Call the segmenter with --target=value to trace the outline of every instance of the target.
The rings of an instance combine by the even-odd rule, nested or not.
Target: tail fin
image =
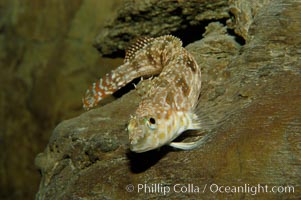
[[[90,86],[87,90],[83,99],[82,98],[83,106],[84,110],[88,110],[96,106],[98,103],[100,101],[109,95],[110,95],[124,86],[135,78],[136,78],[131,71],[128,71],[131,69],[128,63],[125,63],[109,73],[104,76]]]
[[[82,100],[84,110],[88,110],[96,106],[98,103],[100,101],[109,95],[112,94],[130,82],[134,79],[140,77],[154,75],[159,74],[162,69],[162,67],[154,65],[150,63],[146,62],[137,63],[134,65],[131,63],[127,62],[114,70],[107,74],[96,82],[92,84],[86,92],[85,96]]]

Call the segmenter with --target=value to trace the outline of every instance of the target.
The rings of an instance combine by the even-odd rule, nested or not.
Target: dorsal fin
[[[182,47],[182,42],[179,38],[172,35],[165,35],[161,36],[155,39],[160,40],[162,40],[175,43],[176,45],[177,46]]]
[[[134,58],[136,53],[141,49],[143,48],[148,44],[154,40],[154,38],[145,36],[135,39],[132,43],[131,41],[131,45],[126,49],[125,59],[124,60],[125,63],[130,61]]]

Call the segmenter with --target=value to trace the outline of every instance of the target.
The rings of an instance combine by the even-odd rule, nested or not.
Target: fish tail
[[[153,65],[147,62],[137,63],[133,65],[128,62],[125,63],[98,80],[98,81],[92,84],[89,89],[87,89],[86,93],[82,100],[84,110],[88,110],[96,106],[98,103],[100,101],[109,95],[113,94],[115,92],[136,78],[143,76],[150,75],[155,75],[161,72],[162,68],[161,66]]]
[[[125,63],[109,73],[108,73],[104,76],[92,84],[86,92],[82,100],[84,110],[89,110],[97,105],[99,101],[112,94],[131,81],[135,78],[136,78],[129,70],[130,68],[127,63]]]

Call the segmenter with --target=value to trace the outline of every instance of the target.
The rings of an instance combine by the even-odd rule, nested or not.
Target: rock
[[[247,40],[251,39],[247,36],[249,36],[248,31],[250,26],[253,22],[255,17],[257,14],[258,10],[264,6],[268,6],[271,2],[270,0],[254,1],[242,0],[236,1],[238,0],[230,0],[229,2],[230,6],[229,10],[231,14],[235,17],[235,20],[229,20],[227,24],[229,28],[233,28],[236,34],[237,34]]]
[[[178,151],[166,146],[161,149],[140,154],[129,152],[126,127],[129,116],[133,113],[139,102],[139,88],[104,106],[85,113],[75,118],[62,122],[55,130],[44,152],[37,156],[36,163],[42,173],[42,179],[36,199],[155,199],[161,197],[173,199],[253,199],[255,195],[257,199],[298,199],[301,195],[300,187],[301,173],[301,103],[301,64],[300,60],[301,34],[301,18],[300,13],[301,3],[291,0],[284,3],[274,0],[258,6],[248,27],[240,28],[243,38],[247,38],[245,44],[241,45],[223,23],[213,22],[208,25],[202,39],[191,44],[186,47],[195,57],[203,72],[203,87],[199,108],[204,127],[200,132],[183,134],[179,139],[185,141],[194,140],[201,135],[205,137],[205,144],[192,151]],[[248,189],[248,192],[233,192],[235,186]],[[280,192],[269,192],[275,185]],[[229,186],[232,191],[226,192],[225,186]],[[220,192],[216,191],[217,186],[222,186]],[[261,187],[269,187],[265,193]]]
[[[187,33],[187,40],[190,40],[193,36],[195,31],[204,27],[204,23],[209,23],[206,21],[224,19],[229,17],[228,9],[228,1],[224,0],[219,0],[205,1],[201,0],[187,1],[175,1],[172,3],[168,0],[162,0],[136,1],[126,0],[116,17],[113,19],[104,27],[96,38],[94,45],[102,55],[111,56],[123,54],[124,50],[129,44],[130,41],[141,36],[159,36],[172,33],[181,36],[181,31],[185,30],[186,32],[191,26],[191,34]]]

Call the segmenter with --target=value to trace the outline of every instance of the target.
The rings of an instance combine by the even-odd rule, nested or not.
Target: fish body
[[[162,37],[140,39],[130,47],[127,51],[124,64],[120,66],[95,83],[87,92],[83,100],[84,108],[88,109],[95,106],[99,101],[109,94],[111,94],[137,77],[151,76],[155,76],[149,83],[148,89],[142,97],[142,99],[135,113],[130,119],[127,130],[128,130],[131,150],[138,153],[147,151],[158,148],[164,145],[168,145],[182,149],[192,149],[196,147],[196,143],[176,143],[172,141],[186,130],[199,129],[200,123],[195,111],[199,99],[201,88],[201,70],[194,58],[182,45],[181,40],[171,35],[161,36]]]

